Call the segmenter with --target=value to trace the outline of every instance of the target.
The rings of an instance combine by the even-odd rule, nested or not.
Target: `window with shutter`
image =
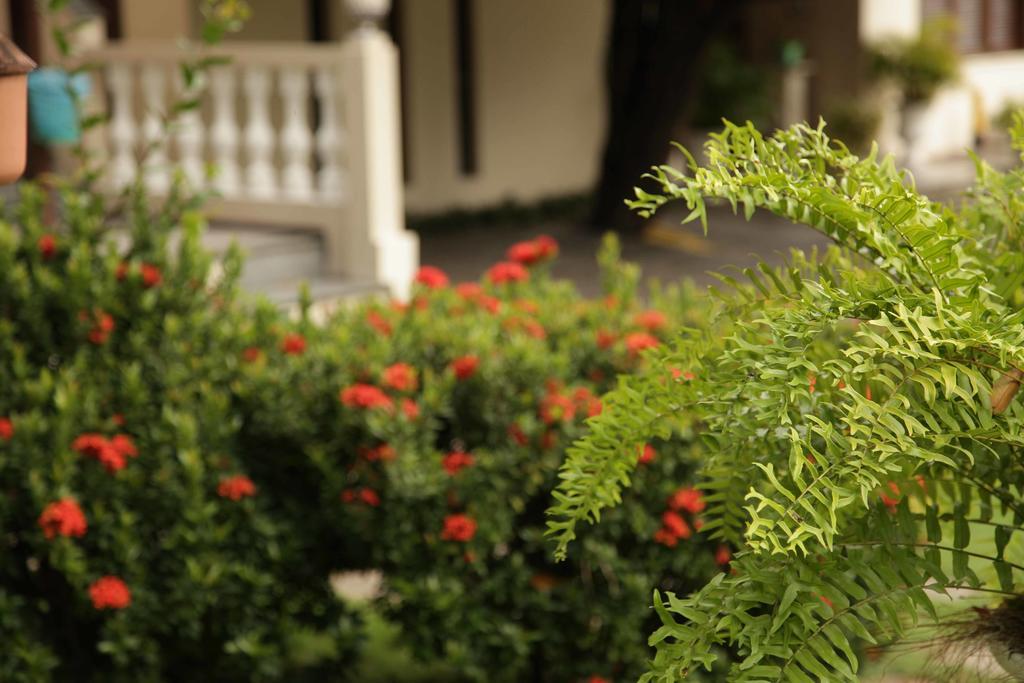
[[[922,0],[922,20],[927,21],[944,16],[950,16],[956,20],[958,29],[958,49],[964,53],[971,53],[1019,49],[1024,47],[1024,0]]]

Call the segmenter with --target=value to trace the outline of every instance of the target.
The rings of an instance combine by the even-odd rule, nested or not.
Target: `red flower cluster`
[[[217,492],[220,497],[234,501],[239,501],[244,498],[254,496],[256,492],[255,484],[247,476],[241,475],[236,475],[221,480],[218,485]]]
[[[487,271],[487,277],[492,284],[500,284],[518,282],[524,282],[529,279],[529,273],[524,266],[519,263],[506,261],[495,264]]]
[[[441,534],[441,540],[460,542],[468,542],[474,537],[477,530],[477,522],[471,517],[464,514],[453,514],[445,517]]]
[[[88,338],[91,343],[98,346],[106,343],[111,333],[115,328],[115,321],[111,315],[101,310],[96,310],[90,315],[86,310],[79,313],[80,320],[87,322],[91,321],[93,325],[88,334]]]
[[[397,391],[403,392],[416,390],[418,383],[416,370],[410,365],[405,363],[396,363],[386,368],[383,372],[383,380],[384,384]]]
[[[446,287],[449,282],[448,276],[441,269],[431,266],[422,266],[415,276],[414,281],[430,289],[438,289]]]
[[[593,417],[600,414],[603,409],[603,405],[600,399],[585,387],[580,387],[573,392],[573,400],[576,410],[581,413],[585,413],[587,417]]]
[[[44,260],[49,260],[56,254],[57,248],[57,239],[51,234],[43,234],[38,240],[37,247],[41,255]]]
[[[694,519],[691,525],[679,512],[685,512],[695,515],[704,510],[705,506],[701,493],[697,490],[692,488],[680,488],[667,501],[668,509],[661,515],[662,527],[654,534],[654,541],[669,547],[675,547],[680,539],[689,539],[692,535],[694,529],[699,529],[702,524],[700,519]]]
[[[541,402],[538,412],[539,416],[544,423],[549,425],[559,422],[567,422],[572,421],[575,415],[576,406],[570,398],[558,393],[549,393]]]
[[[345,489],[341,495],[341,500],[345,503],[353,503],[358,501],[371,507],[378,507],[381,501],[377,492],[369,488],[363,488],[359,489]]]
[[[260,348],[254,346],[243,349],[242,356],[243,360],[248,363],[255,363],[263,356],[262,352]]]
[[[617,339],[617,335],[615,333],[605,330],[598,330],[596,333],[596,344],[599,349],[608,349],[614,344]]]
[[[119,434],[109,439],[98,433],[83,433],[72,442],[72,449],[82,455],[96,459],[108,472],[113,473],[123,469],[126,465],[126,459],[138,456],[138,451],[132,439],[128,436]]]
[[[376,461],[386,462],[394,460],[397,456],[395,449],[388,444],[384,443],[372,448],[366,448],[361,451],[362,456],[369,462],[378,462]]]
[[[457,294],[462,298],[467,301],[475,303],[494,315],[501,309],[501,300],[484,293],[482,288],[478,283],[470,282],[459,284],[456,288]]]
[[[8,441],[13,438],[15,431],[13,423],[9,418],[4,417],[0,419],[0,440]]]
[[[890,496],[883,492],[880,495],[881,500],[890,512],[895,512],[901,499],[901,492],[899,487],[895,482],[891,481],[887,483],[888,489],[892,492],[893,496]]]
[[[456,451],[448,454],[442,459],[442,465],[449,476],[453,476],[462,469],[474,465],[475,461],[474,457],[470,454],[463,452]]]
[[[458,380],[466,380],[474,375],[479,365],[479,360],[478,356],[468,355],[454,359],[451,363],[451,367],[455,375]]]
[[[94,608],[98,610],[107,609],[122,609],[128,607],[131,603],[131,592],[123,580],[115,576],[104,576],[94,582],[88,589]]]
[[[559,249],[557,242],[549,236],[543,235],[532,240],[516,243],[509,248],[506,254],[509,261],[528,266],[536,263],[553,259],[557,256]]]
[[[649,333],[643,332],[637,332],[626,335],[625,342],[626,348],[631,356],[636,356],[646,349],[657,347],[660,343],[658,339]]]
[[[143,287],[148,289],[158,286],[162,281],[162,272],[157,266],[143,262],[140,267],[140,271]]]
[[[367,314],[367,320],[368,324],[381,334],[385,336],[390,336],[392,332],[392,326],[380,313],[374,310],[370,310]]]
[[[414,420],[418,418],[420,414],[420,410],[418,404],[410,398],[403,398],[401,402],[401,408],[407,419]]]
[[[56,536],[73,537],[82,537],[87,531],[87,521],[83,512],[75,500],[68,498],[64,498],[46,505],[37,522],[48,540]]]
[[[655,460],[657,454],[654,448],[649,444],[644,444],[637,461],[640,464],[649,464]]]
[[[731,552],[728,546],[724,545],[720,545],[716,551],[715,556],[715,560],[716,564],[723,567],[727,565],[731,562],[732,556]]]
[[[296,333],[292,333],[286,335],[283,339],[281,345],[282,352],[289,355],[300,355],[305,352],[307,345],[305,338],[301,335]]]
[[[653,332],[664,328],[667,323],[667,318],[665,314],[656,310],[648,310],[636,314],[634,321],[637,325]]]
[[[384,408],[391,408],[393,404],[392,399],[379,388],[375,386],[363,383],[358,383],[342,390],[339,395],[340,401],[347,407],[367,409]]]
[[[587,683],[611,683],[609,680],[603,677],[595,675],[589,678]]]
[[[705,509],[706,505],[704,500],[700,491],[691,487],[685,487],[677,490],[669,499],[667,504],[670,509],[678,511],[682,510],[694,514],[699,514]]]

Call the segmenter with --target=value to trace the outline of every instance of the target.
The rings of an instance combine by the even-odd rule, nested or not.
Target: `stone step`
[[[222,255],[233,242],[238,244],[246,257],[240,281],[242,288],[252,291],[266,291],[277,288],[281,284],[304,280],[316,280],[324,276],[322,242],[319,236],[308,232],[294,231],[271,231],[224,225],[211,226],[203,238],[204,245],[215,254]]]

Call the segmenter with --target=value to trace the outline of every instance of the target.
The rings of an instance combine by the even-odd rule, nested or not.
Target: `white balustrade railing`
[[[184,89],[179,67],[184,55],[176,45],[142,42],[112,43],[89,57],[105,64],[103,80],[109,103],[107,184],[117,191],[141,176],[151,193],[166,194],[176,168],[194,188],[215,191],[211,214],[218,218],[270,226],[311,227],[324,232],[327,265],[332,272],[383,282],[400,296],[406,294],[418,256],[415,237],[404,230],[398,117],[397,52],[385,33],[364,26],[339,44],[289,43],[227,43],[206,53],[229,61],[211,69],[200,106],[177,115],[173,128],[166,128],[167,110]],[[211,178],[205,171],[211,166],[217,170]]]

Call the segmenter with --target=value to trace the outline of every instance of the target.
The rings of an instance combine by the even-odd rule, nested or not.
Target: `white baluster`
[[[259,198],[273,198],[277,190],[272,157],[274,146],[274,133],[270,123],[269,108],[270,75],[267,69],[262,67],[253,67],[246,70],[244,82],[248,106],[247,112],[248,116],[244,133],[247,153],[246,180],[248,195]]]
[[[147,186],[155,194],[165,194],[169,189],[170,183],[164,126],[162,119],[164,112],[165,86],[165,67],[158,65],[145,65],[141,71],[141,84],[145,109],[142,128],[144,141],[149,149],[148,157],[144,160]]]
[[[132,71],[130,65],[122,64],[110,64],[106,72],[107,80],[112,100],[112,108],[109,126],[109,134],[112,151],[108,179],[114,189],[121,189],[131,183],[136,171],[136,165],[133,147],[136,140],[136,127],[133,115]]]
[[[202,118],[197,107],[181,113],[178,120],[177,145],[180,166],[191,188],[195,189],[202,188],[205,183]],[[198,82],[190,93],[186,92],[184,80],[179,73],[176,82],[179,96],[194,95],[203,84]]]
[[[239,137],[238,130],[239,126],[235,113],[236,78],[233,70],[226,66],[217,68],[211,71],[211,93],[213,100],[213,121],[209,132],[217,172],[214,182],[215,189],[226,198],[236,197],[240,192],[240,178],[238,158]]]
[[[345,131],[340,118],[340,111],[337,100],[336,85],[338,77],[333,67],[318,67],[315,77],[315,87],[319,102],[320,123],[316,135],[316,145],[320,167],[317,178],[317,185],[320,196],[327,200],[343,200],[346,195],[346,189],[343,166],[341,161],[345,145]]]
[[[284,195],[292,199],[303,200],[312,197],[313,181],[310,165],[310,155],[312,144],[312,136],[308,117],[307,102],[309,94],[309,76],[306,68],[291,67],[280,70],[280,89],[283,100],[283,117],[284,121],[281,132],[281,148],[284,159],[283,178]]]

